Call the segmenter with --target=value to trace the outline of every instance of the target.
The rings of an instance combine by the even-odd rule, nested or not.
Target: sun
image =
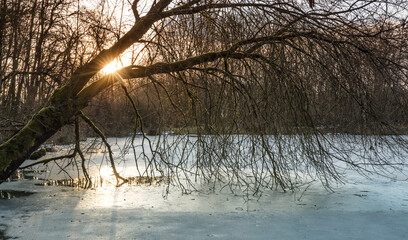
[[[101,71],[103,74],[110,74],[122,68],[123,67],[120,61],[119,61],[115,59],[115,60],[106,65]]]
[[[100,73],[101,73],[104,75],[110,74],[115,72],[123,68],[123,67],[131,65],[135,63],[135,60],[133,60],[133,56],[132,52],[126,51],[128,52],[124,52],[123,54],[116,58],[108,64],[107,64],[101,69]]]

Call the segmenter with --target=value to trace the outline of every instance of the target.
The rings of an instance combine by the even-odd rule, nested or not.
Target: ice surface
[[[0,200],[0,225],[7,227],[6,236],[18,237],[22,239],[205,239],[378,239],[408,239],[408,187],[406,182],[397,182],[384,179],[380,180],[368,180],[354,175],[355,182],[336,187],[334,193],[329,192],[316,183],[308,187],[305,192],[287,193],[276,191],[266,191],[260,199],[252,199],[226,192],[217,192],[210,194],[195,193],[183,195],[176,189],[172,189],[167,199],[163,198],[164,188],[155,186],[130,186],[118,188],[109,187],[92,190],[78,190],[67,187],[48,187],[36,186],[32,180],[23,180],[1,184],[0,189],[17,189],[36,193],[32,195],[8,200]]]
[[[408,239],[408,183],[374,176],[369,180],[349,170],[347,174],[348,183],[334,187],[334,192],[329,192],[316,182],[304,186],[296,192],[284,193],[280,191],[264,190],[261,198],[246,195],[238,192],[233,194],[226,189],[208,194],[196,192],[182,195],[178,188],[171,188],[167,198],[163,198],[167,186],[124,186],[119,188],[105,187],[89,190],[78,190],[70,187],[42,186],[34,185],[40,181],[26,179],[0,184],[0,190],[9,190],[31,192],[35,193],[4,200],[0,199],[0,238],[15,237],[22,239],[342,239]],[[403,175],[395,177],[403,180]]]

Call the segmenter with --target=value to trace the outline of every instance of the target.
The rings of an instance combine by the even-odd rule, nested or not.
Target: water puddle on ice
[[[115,186],[125,186],[148,185],[159,185],[167,183],[168,179],[164,177],[157,176],[153,177],[149,176],[126,177],[122,179],[117,180],[114,176],[90,176],[91,183],[85,178],[67,178],[63,179],[51,178],[47,177],[47,171],[19,170],[9,181],[15,181],[24,179],[33,180],[38,180],[34,185],[41,186],[58,186],[80,188],[95,188]],[[18,193],[5,193],[0,197],[3,199],[8,199],[12,197],[16,197]]]
[[[41,186],[58,186],[78,188],[82,189],[89,188],[96,188],[116,186],[157,185],[165,184],[169,182],[168,178],[161,176],[143,176],[121,177],[121,179],[116,179],[116,177],[108,171],[93,172],[94,174],[90,176],[90,180],[83,177],[76,178],[72,177],[68,177],[62,178],[59,176],[54,174],[50,174],[50,171],[47,169],[40,169],[32,170],[25,169],[23,170],[18,170],[8,181],[31,180],[35,180],[34,185]],[[1,198],[6,199],[17,196],[19,194],[13,193],[14,194],[4,193]]]
[[[31,192],[24,191],[8,190],[0,190],[0,200],[6,200],[14,198],[29,196],[35,193]]]
[[[67,179],[53,180],[44,180],[40,183],[36,183],[35,185],[44,186],[61,186],[79,188],[96,188],[114,186],[122,186],[126,185],[126,186],[149,185],[156,185],[165,184],[168,180],[163,177],[128,177],[123,180],[119,180],[119,182],[117,182],[116,178],[112,177],[102,177],[98,176],[96,177],[91,177],[91,184],[84,178]]]

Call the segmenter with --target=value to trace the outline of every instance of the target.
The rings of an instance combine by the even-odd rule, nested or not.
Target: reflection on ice
[[[33,192],[22,191],[12,190],[0,190],[0,200],[16,198],[17,197],[21,197],[28,196],[34,194]]]
[[[103,177],[97,176],[95,177],[91,177],[92,184],[89,187],[87,180],[84,178],[52,180],[44,180],[40,183],[35,185],[52,186],[62,186],[80,188],[100,188],[105,187],[118,186],[116,182],[116,177]],[[134,185],[158,185],[169,182],[167,178],[161,177],[127,177],[119,186],[127,185],[127,186]]]
[[[349,170],[353,170],[370,175],[376,172],[386,176],[399,178],[400,173],[387,171],[405,167],[406,149],[400,151],[392,146],[393,140],[392,136],[375,136],[369,137],[328,134],[319,136],[280,135],[276,136],[244,135],[204,135],[198,136],[182,135],[168,135],[130,138],[108,138],[111,147],[116,170],[123,179],[118,181],[113,172],[107,149],[100,139],[89,139],[81,144],[86,160],[85,165],[93,188],[120,184],[127,181],[131,184],[146,183],[156,184],[162,182],[164,178],[173,180],[182,188],[194,188],[194,184],[210,184],[216,182],[222,187],[234,188],[240,187],[256,193],[266,188],[275,188],[292,189],[303,183],[320,179],[325,186],[343,178]],[[86,186],[87,182],[81,169],[81,158],[60,160],[44,165],[38,165],[31,168],[29,173],[24,172],[24,178],[43,180],[45,185],[56,185],[80,187]],[[59,152],[51,152],[46,158],[70,154],[74,146],[58,146]],[[396,168],[383,170],[390,165]],[[33,163],[29,159],[26,166]],[[370,170],[364,173],[364,168]]]

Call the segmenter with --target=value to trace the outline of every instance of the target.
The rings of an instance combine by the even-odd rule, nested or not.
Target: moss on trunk
[[[45,148],[41,148],[35,151],[30,155],[29,159],[34,160],[36,160],[46,155],[46,150]]]
[[[80,109],[85,106],[75,106],[71,104],[69,100],[57,97],[61,94],[65,96],[64,91],[56,91],[54,94],[54,99],[60,99],[60,101],[54,101],[52,105],[46,106],[33,116],[31,120],[18,132],[4,143],[0,145],[0,183],[6,180],[11,175],[13,171],[17,170],[20,165],[42,144],[62,127],[67,124],[76,113],[78,108]]]

